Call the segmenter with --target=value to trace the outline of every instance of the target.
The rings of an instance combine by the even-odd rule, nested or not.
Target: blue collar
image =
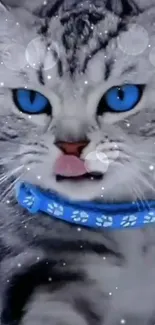
[[[20,183],[16,185],[16,197],[19,204],[33,214],[40,212],[47,214],[53,218],[59,219],[67,222],[81,226],[85,226],[91,228],[107,228],[114,229],[142,227],[142,226],[155,223],[155,201],[151,201],[147,202],[147,207],[145,202],[136,202],[120,204],[110,204],[68,201],[54,193],[49,193],[41,191],[38,187],[27,183]]]

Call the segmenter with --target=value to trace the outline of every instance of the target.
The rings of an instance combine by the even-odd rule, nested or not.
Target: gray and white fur
[[[150,54],[155,44],[155,1],[135,0],[50,0],[46,3],[41,0],[2,0],[0,7],[0,169],[1,198],[0,221],[0,309],[2,325],[91,325],[153,325],[155,321],[155,231],[153,225],[139,230],[109,231],[98,231],[81,228],[55,220],[41,214],[31,215],[18,206],[14,197],[14,185],[19,180],[25,180],[38,185],[44,189],[53,190],[69,199],[105,202],[143,201],[147,206],[147,201],[155,198],[155,175],[153,167],[155,163],[155,68],[150,61]],[[115,150],[119,151],[118,158],[112,162],[102,179],[58,182],[53,172],[54,164],[60,153],[60,149],[55,145],[55,141],[83,141],[86,137],[90,142],[81,154],[82,159],[100,144],[109,159]],[[133,110],[123,113],[110,113],[103,110],[102,116],[97,116],[97,108],[101,98],[109,88],[125,83],[140,84],[144,86],[141,99]],[[52,108],[51,115],[30,116],[19,112],[13,98],[13,89],[26,87],[39,92],[48,98]],[[121,49],[121,45],[124,39],[130,39],[129,31],[132,24],[136,24],[137,30],[145,30],[139,36],[140,45],[144,43],[145,49],[137,54],[129,54]],[[45,54],[37,68],[26,62],[24,50],[36,38]],[[8,55],[12,43],[17,44],[16,61],[9,61]],[[32,52],[29,58],[32,64],[37,55]]]

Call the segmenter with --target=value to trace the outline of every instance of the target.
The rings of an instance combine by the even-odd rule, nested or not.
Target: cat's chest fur
[[[141,324],[146,324],[147,319],[149,319],[154,312],[155,290],[154,280],[155,272],[155,231],[154,227],[144,228],[144,229],[120,231],[111,233],[110,235],[111,239],[115,241],[115,244],[122,257],[120,259],[110,255],[98,257],[94,255],[87,256],[86,260],[87,264],[83,267],[87,269],[88,275],[91,280],[95,280],[99,291],[106,297],[107,303],[107,319],[105,324],[117,324],[117,318],[119,323],[119,319],[128,319],[130,322],[133,316],[132,324],[135,324],[134,321],[139,325],[138,321],[141,321]]]
[[[65,223],[58,222],[42,215],[28,215],[21,213],[16,209],[12,215],[12,222],[9,228],[9,222],[11,215],[2,216],[3,226],[6,222],[5,235],[5,245],[10,249],[11,253],[5,256],[1,264],[1,275],[4,285],[13,276],[27,271],[32,264],[36,265],[43,261],[54,260],[58,265],[58,280],[65,275],[68,279],[65,286],[56,291],[51,287],[51,293],[44,292],[33,296],[30,312],[27,317],[28,323],[31,322],[31,309],[34,313],[35,308],[39,311],[39,299],[43,299],[43,305],[47,312],[59,310],[58,305],[65,302],[69,307],[65,307],[65,313],[62,317],[65,323],[66,312],[66,308],[71,308],[72,312],[75,306],[86,313],[85,305],[91,309],[87,311],[95,314],[97,318],[93,324],[115,325],[120,324],[121,319],[128,320],[129,325],[139,325],[147,324],[147,321],[152,318],[154,312],[155,290],[154,282],[155,266],[155,229],[152,227],[134,230],[113,231],[98,232],[77,227],[71,226]],[[83,277],[79,280],[71,281],[68,275],[74,273]],[[53,317],[53,312],[49,317],[49,325]],[[81,319],[78,324],[85,324]],[[46,267],[43,263],[43,272]],[[27,325],[25,320],[22,325]],[[48,300],[48,305],[46,302],[46,297]],[[61,313],[58,313],[58,319]]]

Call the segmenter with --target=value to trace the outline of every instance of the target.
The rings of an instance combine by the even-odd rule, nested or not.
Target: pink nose
[[[72,143],[67,142],[63,142],[59,141],[61,142],[56,142],[55,145],[60,149],[67,155],[73,155],[79,157],[83,149],[87,146],[89,142],[87,141]]]

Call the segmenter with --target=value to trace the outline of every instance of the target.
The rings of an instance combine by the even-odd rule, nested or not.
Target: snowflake
[[[148,215],[147,214],[144,218],[144,223],[151,223],[155,222],[155,212],[149,212]]]
[[[125,227],[134,226],[136,223],[137,217],[134,215],[131,215],[123,217],[121,224],[124,228]]]
[[[33,196],[27,196],[23,201],[24,205],[25,203],[27,207],[31,207],[34,203],[35,200]]]
[[[49,212],[49,213],[54,215],[57,216],[62,216],[63,214],[63,206],[60,205],[56,203],[49,203],[47,208],[47,212]]]
[[[79,222],[86,223],[88,221],[89,217],[89,216],[86,212],[82,211],[77,211],[79,210],[75,211],[74,211],[71,217],[75,222]]]
[[[111,216],[107,216],[103,215],[101,217],[97,217],[96,220],[96,225],[100,227],[108,227],[112,226],[113,222],[113,218]]]

